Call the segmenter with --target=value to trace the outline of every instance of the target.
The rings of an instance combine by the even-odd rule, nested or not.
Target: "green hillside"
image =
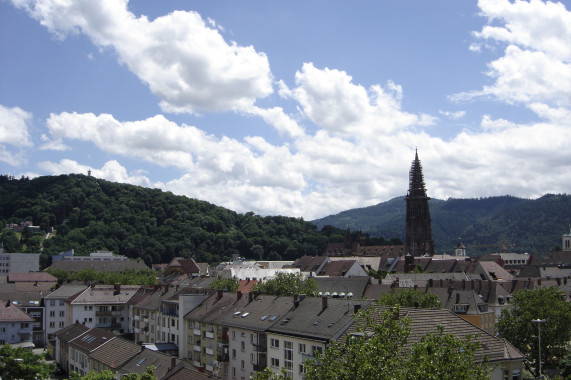
[[[553,250],[561,246],[561,236],[569,231],[569,224],[571,220],[571,196],[563,194],[555,195],[549,194],[535,200],[524,199],[508,196],[473,199],[449,199],[445,201],[434,199],[429,201],[433,233],[437,253],[452,253],[460,237],[463,244],[467,246],[469,255],[480,255],[484,253],[502,251],[504,242],[507,243],[510,252],[529,252]],[[403,196],[373,206],[345,211],[338,214],[313,221],[319,228],[330,225],[340,228],[362,229],[372,236],[393,236],[405,240],[405,200]]]
[[[168,262],[174,257],[191,257],[200,262],[215,263],[230,259],[234,253],[246,258],[276,260],[293,259],[302,255],[317,255],[323,252],[329,241],[342,241],[344,231],[330,228],[324,233],[318,231],[315,225],[302,219],[277,216],[260,217],[251,212],[242,214],[205,202],[154,189],[115,183],[82,175],[42,176],[31,180],[0,176],[0,223],[4,226],[8,223],[18,223],[30,221],[44,232],[40,234],[32,234],[26,228],[20,236],[4,228],[1,237],[5,252],[38,252],[42,246],[41,267],[50,264],[50,256],[74,248],[77,255],[85,255],[97,250],[107,250],[133,258],[142,258],[147,264]],[[45,241],[45,231],[55,228],[55,233]]]

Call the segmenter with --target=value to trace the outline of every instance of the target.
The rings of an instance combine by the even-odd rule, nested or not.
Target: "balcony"
[[[195,345],[194,347],[194,351],[199,352],[201,352],[201,347],[199,345]]]
[[[262,371],[268,366],[264,363],[254,363],[253,366],[254,371]]]
[[[211,355],[211,357],[214,353],[213,349],[211,348],[205,348],[205,354],[207,355]]]
[[[140,333],[140,329],[138,328],[134,328],[134,332],[137,334]]]
[[[110,317],[112,314],[112,312],[108,311],[96,311],[95,314],[96,317]]]
[[[213,372],[213,368],[214,369],[212,364],[207,364],[205,367],[206,371],[211,372]]]
[[[195,361],[194,360],[193,365],[198,368],[199,367],[201,367],[201,365],[200,361]]]
[[[255,353],[256,352],[267,352],[267,345],[265,344],[253,344]]]
[[[217,361],[220,362],[228,362],[229,360],[229,354],[227,353],[217,354]]]
[[[212,332],[206,332],[205,335],[206,338],[213,339],[214,337],[214,333]]]
[[[201,333],[200,329],[194,329],[194,335],[196,335],[200,336],[201,334]]]
[[[135,315],[133,318],[134,321],[139,321],[140,320],[140,316],[139,315]]]

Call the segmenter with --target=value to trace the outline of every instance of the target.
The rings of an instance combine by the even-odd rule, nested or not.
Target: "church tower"
[[[428,202],[429,198],[426,193],[421,164],[416,150],[409,175],[409,189],[406,198],[406,252],[413,256],[434,255],[434,243],[432,239],[431,221]]]

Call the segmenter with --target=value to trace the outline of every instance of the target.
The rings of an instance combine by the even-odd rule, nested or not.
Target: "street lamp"
[[[546,322],[546,319],[535,319],[531,321],[538,324],[538,335],[539,355],[539,377],[541,380],[542,376],[541,359],[541,324]]]

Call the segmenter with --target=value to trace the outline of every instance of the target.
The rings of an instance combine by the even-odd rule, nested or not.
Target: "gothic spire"
[[[411,168],[409,174],[409,185],[408,196],[413,197],[426,197],[426,191],[423,177],[422,168],[421,164],[419,159],[417,150],[415,150],[415,158],[412,163]]]

